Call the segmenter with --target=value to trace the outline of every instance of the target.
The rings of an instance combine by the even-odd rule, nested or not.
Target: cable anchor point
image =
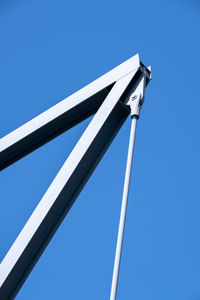
[[[130,97],[130,104],[131,114],[131,118],[134,118],[139,119],[141,107],[142,107],[141,96],[140,94],[135,94]]]
[[[144,102],[145,89],[146,85],[146,78],[144,75],[141,80],[138,86],[132,95],[130,96],[128,104],[129,104],[131,111],[131,118],[134,118],[139,119],[140,113],[140,111]]]

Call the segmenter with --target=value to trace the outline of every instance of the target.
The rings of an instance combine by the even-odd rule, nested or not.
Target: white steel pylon
[[[4,137],[0,139],[0,170],[2,170],[21,158],[30,153],[36,149],[93,114],[95,115],[43,197],[6,255],[0,265],[0,299],[3,300],[13,299],[21,287],[71,207],[117,133],[129,114],[130,112],[130,97],[145,78],[145,88],[151,78],[151,71],[140,62],[139,55],[136,55],[117,67],[44,112]]]

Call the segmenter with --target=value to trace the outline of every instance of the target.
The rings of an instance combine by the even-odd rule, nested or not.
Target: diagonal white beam
[[[114,84],[117,81],[140,67],[139,55],[137,54],[131,58],[91,83],[65,99],[49,109],[4,137],[0,139],[0,171],[25,155],[31,152],[56,136],[70,128],[89,116],[96,112],[110,91],[110,86]]]
[[[116,82],[110,92],[90,123],[75,147],[33,213],[0,265],[0,299],[3,300],[13,299],[29,274],[58,227],[76,199],[78,195],[107,149],[123,123],[129,114],[129,110],[123,102],[127,103],[125,99],[130,93],[138,85],[138,81],[135,79],[136,69],[120,79]]]

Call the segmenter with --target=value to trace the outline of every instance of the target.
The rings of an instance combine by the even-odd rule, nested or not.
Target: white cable
[[[124,232],[125,223],[127,207],[128,198],[130,182],[131,173],[133,156],[135,139],[136,128],[138,116],[134,115],[132,119],[131,129],[130,136],[128,154],[127,161],[125,178],[124,185],[123,195],[121,208],[120,221],[119,225],[117,242],[115,258],[113,273],[112,284],[111,289],[110,300],[115,300],[117,291],[119,272],[120,264],[122,248]]]

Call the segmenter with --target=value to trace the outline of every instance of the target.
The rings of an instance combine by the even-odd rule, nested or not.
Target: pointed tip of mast
[[[129,65],[127,64],[132,65],[135,67],[133,68],[141,66],[140,65],[140,58],[138,53],[136,54],[128,59],[128,60],[123,63],[123,64],[127,63],[125,64]]]
[[[140,57],[139,53],[138,53],[134,55],[133,58],[138,60],[139,61],[140,61]]]

